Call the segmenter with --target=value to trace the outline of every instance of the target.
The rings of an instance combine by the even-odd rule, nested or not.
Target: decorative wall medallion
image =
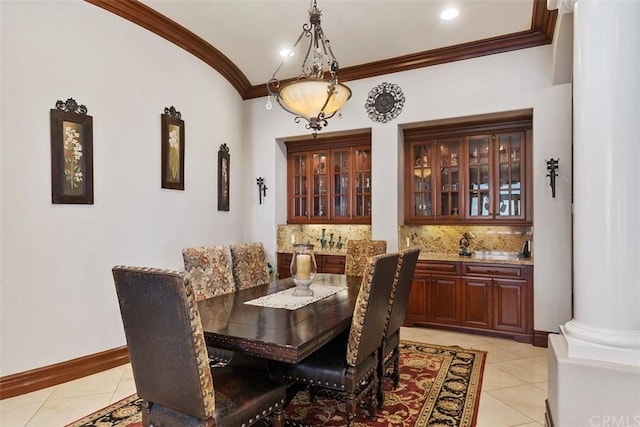
[[[373,88],[370,92],[365,105],[369,118],[374,121],[385,123],[392,120],[398,116],[402,111],[405,99],[402,89],[396,84],[385,82]]]

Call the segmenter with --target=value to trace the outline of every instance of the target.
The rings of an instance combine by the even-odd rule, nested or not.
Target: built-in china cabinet
[[[358,223],[369,224],[371,220],[371,195],[373,186],[371,168],[371,132],[367,131],[353,134],[334,136],[322,138],[287,141],[287,182],[288,223]]]
[[[462,223],[477,224],[532,225],[531,158],[532,125],[530,116],[512,118],[508,120],[458,123],[409,129],[404,129],[405,157],[405,224],[451,224]]]

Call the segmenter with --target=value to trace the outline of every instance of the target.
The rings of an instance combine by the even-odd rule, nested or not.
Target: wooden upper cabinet
[[[339,136],[287,142],[288,223],[371,223],[371,203],[372,183],[370,131],[356,134]]]
[[[450,224],[463,223],[486,224],[532,224],[531,162],[531,119],[464,127],[459,124],[453,127],[430,128],[405,130],[405,224]]]

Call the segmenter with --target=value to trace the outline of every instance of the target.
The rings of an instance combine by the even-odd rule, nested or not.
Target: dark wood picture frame
[[[94,204],[93,187],[93,149],[92,116],[87,115],[87,107],[79,104],[70,97],[65,103],[59,99],[56,103],[56,108],[50,110],[51,156],[51,190],[53,204]]]
[[[222,144],[218,152],[218,211],[229,211],[230,181],[230,158],[229,149],[226,144]]]
[[[185,152],[185,129],[184,122],[181,118],[181,113],[172,106],[164,109],[164,114],[161,114],[161,144],[162,148],[161,187],[169,189],[184,190],[184,174]]]

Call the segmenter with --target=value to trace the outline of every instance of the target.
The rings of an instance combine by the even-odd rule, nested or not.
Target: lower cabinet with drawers
[[[406,327],[416,324],[440,326],[450,329],[469,331],[483,331],[491,334],[511,336],[518,341],[530,343],[533,341],[533,300],[532,295],[533,267],[526,265],[432,261],[420,260],[416,269],[405,320]]]
[[[343,274],[345,269],[345,255],[317,254],[316,252],[315,256],[317,267],[317,271],[320,273],[326,273]],[[277,270],[279,278],[286,278],[291,276],[290,271],[290,266],[292,258],[292,253],[279,252],[277,255]]]

